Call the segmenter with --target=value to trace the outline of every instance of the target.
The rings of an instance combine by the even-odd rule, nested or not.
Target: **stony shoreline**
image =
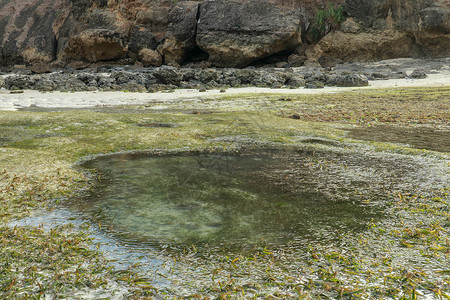
[[[29,74],[25,71],[0,75],[0,110],[14,110],[33,107],[52,108],[75,108],[137,104],[141,105],[150,104],[156,108],[169,104],[179,103],[185,99],[200,99],[206,97],[214,97],[226,92],[226,95],[247,94],[306,94],[329,93],[348,91],[356,88],[363,89],[402,87],[417,87],[450,86],[450,58],[434,60],[399,59],[368,63],[358,63],[337,65],[333,68],[307,67],[292,69],[247,68],[243,69],[178,69],[170,67],[152,68],[110,67],[80,70],[67,69],[62,71],[46,74]]]
[[[394,79],[424,79],[429,74],[450,71],[450,58],[428,60],[406,59],[387,60],[374,63],[348,63],[326,68],[315,66],[292,68],[260,68],[250,67],[242,69],[230,68],[207,68],[203,69],[183,68],[178,68],[167,66],[152,68],[139,68],[132,66],[103,66],[95,68],[78,70],[71,68],[66,68],[55,72],[44,74],[34,74],[28,69],[19,69],[12,73],[2,75],[0,79],[0,87],[11,91],[28,89],[47,92],[52,91],[68,92],[81,91],[110,91],[151,92],[181,88],[202,90],[218,88],[247,87],[246,86],[276,88],[297,88],[301,87],[313,89],[322,88],[326,86],[351,87],[367,86],[370,81]]]

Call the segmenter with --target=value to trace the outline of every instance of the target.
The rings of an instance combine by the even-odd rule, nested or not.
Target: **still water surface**
[[[237,155],[223,154],[190,154],[130,158],[127,154],[89,162],[84,167],[98,170],[102,178],[91,195],[71,203],[71,207],[89,216],[110,234],[130,243],[143,243],[157,246],[162,244],[181,245],[214,245],[221,244],[241,248],[254,245],[262,241],[275,246],[294,241],[322,239],[333,240],[338,233],[364,229],[369,221],[381,218],[381,210],[355,194],[356,188],[368,188],[371,182],[364,182],[360,176],[343,178],[338,191],[335,180],[327,181],[327,177],[337,174],[328,174],[333,167],[333,159],[316,158],[313,154],[264,151]]]

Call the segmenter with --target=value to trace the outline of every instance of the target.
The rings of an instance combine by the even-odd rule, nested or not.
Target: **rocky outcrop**
[[[142,49],[147,49],[156,50],[158,44],[154,35],[148,30],[145,27],[135,26],[132,31],[130,35],[128,46],[129,55],[134,58],[139,54]]]
[[[450,45],[450,0],[441,0],[439,1],[435,1],[428,7],[420,11],[420,16],[418,25],[419,29],[415,34],[416,41],[421,47],[424,54],[429,57],[446,57],[450,55],[450,50],[448,45]]]
[[[402,57],[445,57],[450,56],[450,10],[450,0],[413,0],[409,1],[387,0],[346,0],[345,11],[349,18],[341,25],[341,29],[330,33],[321,40],[310,54],[310,58],[325,56],[332,58],[337,58],[347,61],[370,61]]]
[[[170,23],[168,31],[166,35],[165,41],[162,47],[161,52],[164,57],[165,63],[170,64],[181,64],[186,58],[189,52],[193,50],[196,45],[197,20],[199,12],[199,2],[187,1],[185,2],[180,2],[173,8],[169,14],[169,19]]]
[[[91,63],[101,61],[106,61],[123,58],[127,52],[125,38],[116,32],[104,29],[90,29],[92,30],[87,30],[71,38],[65,51],[64,59],[70,61],[86,61]]]
[[[393,30],[387,30],[380,32],[373,31],[369,32],[352,33],[337,31],[329,34],[322,39],[315,48],[316,53],[320,55],[345,61],[369,61],[380,60],[398,57],[408,57],[414,54],[415,44],[409,34],[404,32]]]
[[[216,0],[203,2],[200,7],[200,17],[198,23],[196,41],[198,46],[209,54],[209,59],[213,65],[221,67],[229,66],[240,67],[248,65],[254,61],[282,51],[293,51],[301,42],[301,16],[291,9],[263,0],[240,1],[234,0]]]
[[[199,67],[243,67],[253,63],[258,66],[299,67],[306,63],[310,65],[321,65],[326,68],[333,68],[339,61],[370,61],[401,57],[450,57],[450,0],[331,0],[326,2],[343,5],[345,21],[337,26],[328,26],[324,37],[317,43],[311,39],[315,13],[320,9],[328,9],[322,0],[287,1],[281,0],[201,0],[197,1],[141,0],[1,0],[0,5],[0,66],[25,65],[35,73],[49,72],[52,67],[63,67],[69,64],[73,66],[84,67],[97,63],[136,64],[140,66],[158,66],[162,63],[175,66],[186,64]]]
[[[56,57],[57,33],[62,22],[69,12],[67,1],[63,0],[6,0],[0,2],[0,65],[19,64],[25,63],[29,64],[40,63],[47,63],[53,61]]]

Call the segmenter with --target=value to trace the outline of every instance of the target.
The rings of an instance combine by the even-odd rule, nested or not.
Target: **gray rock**
[[[66,81],[60,81],[56,82],[57,86],[56,89],[63,92],[72,91],[87,91],[88,89],[87,85],[85,83],[78,79],[73,77],[69,77]]]
[[[410,75],[409,77],[411,78],[418,79],[423,79],[428,77],[426,73],[422,70],[418,69],[415,69]]]
[[[303,66],[305,61],[307,60],[306,56],[297,54],[293,54],[288,57],[288,63],[290,67],[299,67]]]
[[[347,75],[343,75],[337,76],[335,80],[334,79],[334,83],[336,86],[345,87],[357,87],[368,86],[368,81],[367,77],[363,75],[353,74],[349,74]]]
[[[29,76],[25,75],[26,76],[10,76],[6,78],[5,79],[5,83],[4,85],[6,89],[11,90],[16,90],[31,89],[33,88],[36,81],[37,80]]]
[[[222,72],[221,72],[216,69],[212,69],[211,68],[207,69],[201,70],[199,78],[199,80],[206,84],[207,84],[213,81],[216,83],[222,82]]]
[[[324,83],[320,81],[310,81],[312,82],[307,82],[304,88],[309,89],[319,89],[324,88]]]
[[[288,86],[293,87],[298,87],[303,86],[307,83],[306,82],[303,75],[297,74],[291,74],[288,79],[286,83]]]
[[[199,47],[209,54],[209,59],[215,66],[224,67],[240,67],[248,65],[252,62],[282,51],[294,50],[301,42],[301,24],[299,14],[294,10],[264,0],[240,1],[216,0],[203,2],[200,7],[200,18],[198,22],[196,42]]]
[[[153,76],[159,80],[164,84],[168,84],[172,85],[179,86],[182,80],[183,76],[176,68],[167,66],[163,66],[154,70]]]
[[[41,78],[34,84],[33,89],[35,89],[41,91],[53,91],[56,89],[57,85],[51,80],[43,78]]]
[[[130,36],[130,40],[128,46],[128,51],[132,53],[137,56],[141,50],[145,48],[149,49],[154,50],[157,48],[158,44],[153,34],[145,28],[143,27],[135,26],[132,31]]]

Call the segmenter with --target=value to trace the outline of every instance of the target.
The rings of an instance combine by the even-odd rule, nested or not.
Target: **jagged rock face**
[[[5,65],[17,63],[48,63],[55,59],[56,55],[56,45],[57,41],[56,36],[62,22],[69,12],[69,6],[67,1],[63,0],[1,0],[0,5],[0,65]]]
[[[154,50],[157,48],[158,44],[153,34],[148,30],[144,27],[140,27],[136,26],[137,27],[134,27],[130,35],[128,46],[128,51],[133,54],[136,55],[143,49],[149,49]]]
[[[127,39],[124,43],[129,43],[130,57],[137,58],[140,51],[145,48],[154,50],[165,34],[168,23],[167,14],[174,2],[162,0],[157,3],[151,0],[72,0],[72,5],[71,12],[65,21],[60,31],[58,43],[58,47],[59,59],[65,53],[71,39],[87,30],[95,30],[106,29],[119,35]],[[67,59],[67,55],[63,58]]]
[[[215,66],[224,67],[244,67],[254,61],[279,52],[294,49],[301,43],[301,25],[300,16],[290,9],[263,0],[239,1],[216,0],[203,2],[200,6],[200,17],[198,23],[196,42],[199,47],[209,54],[209,59]]]
[[[390,58],[423,56],[430,57],[446,57],[450,55],[450,9],[450,0],[412,0],[408,1],[394,0],[346,0],[345,11],[351,18],[345,22],[339,31],[332,32],[323,38],[315,48],[314,56],[318,57],[322,55],[347,61],[370,61]],[[353,25],[357,23],[358,29]],[[350,22],[354,24],[349,26]]]
[[[205,65],[224,67],[242,67],[280,52],[288,58],[291,66],[301,66],[306,57],[312,61],[324,56],[330,61],[336,60],[351,61],[370,61],[390,58],[422,56],[429,57],[450,57],[450,0],[305,0],[293,2],[282,0],[209,0],[201,1],[143,0],[0,0],[0,66],[26,64],[36,73],[49,72],[51,63],[56,59],[60,66],[77,61],[84,65],[104,61],[117,61],[132,63],[136,60],[144,65],[153,66],[161,63],[177,65],[192,61],[210,59]],[[306,47],[306,42],[301,45],[302,51],[295,50],[302,42],[302,31],[306,32],[314,19],[313,15],[328,2],[343,4],[347,19],[338,30],[330,32],[316,45]]]
[[[199,2],[187,1],[185,2],[180,2],[173,8],[169,14],[169,18],[170,24],[161,52],[163,55],[167,64],[179,64],[183,62],[188,54],[196,45],[195,38],[196,40],[197,20],[199,11]]]

